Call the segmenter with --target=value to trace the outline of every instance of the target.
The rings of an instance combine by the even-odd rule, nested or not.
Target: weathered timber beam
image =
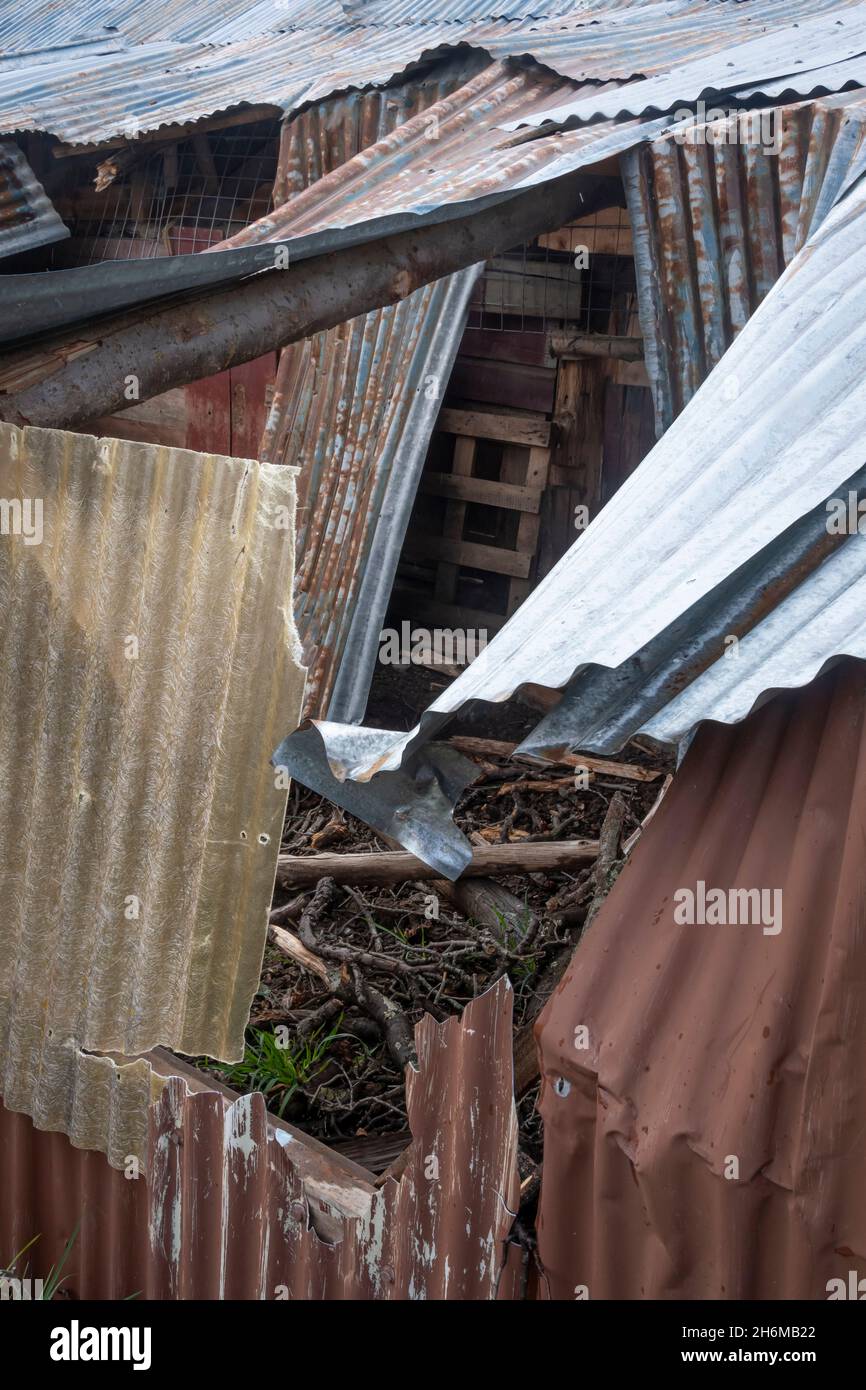
[[[340,883],[400,883],[416,880],[427,881],[441,877],[438,872],[407,851],[393,852],[344,854],[329,853],[306,856],[279,855],[277,874],[280,883],[292,885],[314,884],[327,876]],[[519,842],[472,848],[472,859],[463,874],[467,877],[567,869],[594,861],[598,851],[598,842],[591,840]]]
[[[127,407],[129,379],[135,378],[138,402],[242,363],[371,310],[399,301],[423,285],[534,238],[540,232],[561,226],[572,217],[600,210],[619,196],[608,178],[569,175],[544,187],[519,192],[507,200],[459,219],[396,234],[367,244],[253,276],[238,285],[183,304],[124,315],[93,331],[93,345],[37,384],[0,399],[0,418],[18,424],[67,427],[110,415]],[[80,343],[83,335],[79,326],[73,337]]]

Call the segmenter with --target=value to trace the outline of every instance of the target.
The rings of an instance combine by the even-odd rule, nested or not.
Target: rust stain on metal
[[[762,112],[743,112],[704,124],[684,123],[675,131],[623,155],[623,170],[634,235],[641,317],[659,428],[666,429],[689,401],[833,203],[847,180],[862,166],[866,129],[866,94],[858,91]]]

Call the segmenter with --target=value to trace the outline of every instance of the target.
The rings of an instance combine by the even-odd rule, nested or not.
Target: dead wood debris
[[[515,992],[515,1062],[522,1161],[530,1178],[541,1157],[541,1131],[534,1104],[539,1080],[532,1026],[624,862],[622,843],[635,832],[657,799],[664,766],[632,744],[627,764],[593,759],[590,779],[563,775],[563,767],[586,767],[590,760],[563,758],[558,765],[514,761],[512,744],[466,738],[462,749],[475,759],[479,775],[458,804],[456,822],[476,846],[541,848],[572,840],[593,841],[593,854],[532,864],[519,855],[517,868],[494,879],[466,876],[454,885],[414,874],[406,881],[372,881],[351,872],[346,883],[324,872],[342,854],[382,861],[391,849],[366,826],[297,784],[290,791],[281,863],[316,862],[316,873],[302,884],[281,870],[260,990],[253,1007],[248,1035],[253,1053],[264,1034],[283,1026],[292,1063],[285,1078],[266,1094],[269,1108],[378,1171],[407,1127],[403,1072],[414,1060],[413,1029],[424,1012],[444,1021],[506,973]],[[254,1088],[235,1068],[214,1068],[221,1078],[240,1090]],[[260,1075],[250,1064],[245,1071],[267,1092]]]

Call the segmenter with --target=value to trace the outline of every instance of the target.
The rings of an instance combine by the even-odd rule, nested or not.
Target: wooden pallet
[[[454,606],[461,565],[509,577],[507,616],[511,616],[532,588],[538,547],[541,503],[550,465],[550,425],[546,420],[524,416],[443,408],[437,424],[438,430],[455,436],[452,473],[424,472],[420,487],[424,494],[446,498],[444,525],[441,536],[412,536],[413,553],[435,561],[434,598],[442,606]],[[463,538],[467,506],[473,502],[519,515],[515,547],[480,544]],[[474,476],[478,440],[490,440],[503,444],[499,480]]]

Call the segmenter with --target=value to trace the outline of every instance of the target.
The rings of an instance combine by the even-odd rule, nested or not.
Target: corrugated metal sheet
[[[806,690],[780,696],[739,728],[711,727],[700,732],[663,803],[585,938],[538,1025],[543,1071],[544,1162],[539,1224],[542,1294],[554,1298],[627,1299],[827,1299],[830,1279],[847,1280],[866,1250],[864,1052],[866,1048],[866,860],[866,667],[848,662]],[[781,890],[781,931],[766,935],[761,924],[678,924],[674,894],[701,882],[710,888]]]
[[[0,257],[11,255],[68,237],[70,233],[39,183],[21,150],[13,142],[0,142]]]
[[[626,49],[639,59],[638,36],[642,28],[649,55],[630,74],[610,61],[606,77],[644,76],[607,93],[585,95],[533,115],[528,124],[576,122],[664,111],[785,75],[793,91],[802,96],[810,93],[809,69],[821,69],[822,81],[837,91],[853,79],[866,86],[866,6],[858,2],[801,5],[787,2],[782,6],[749,10],[729,6],[722,10],[705,8],[696,26],[674,14],[669,15],[667,28],[660,26],[658,14],[647,17],[640,11],[625,17],[608,32],[601,30],[596,42],[616,44],[627,34],[634,44]],[[543,53],[533,40],[532,53],[564,75],[588,79],[595,75],[584,67],[582,49],[560,60],[550,51]],[[830,71],[835,64],[846,65],[835,86]],[[664,61],[658,61],[656,43],[668,46]],[[864,66],[855,69],[858,57]]]
[[[442,215],[448,208],[465,213],[478,201],[552,180],[600,162],[661,131],[664,122],[603,123],[580,131],[549,135],[524,144],[500,130],[504,118],[532,112],[549,99],[551,92],[577,87],[531,67],[499,62],[489,65],[448,95],[414,114],[352,158],[341,157],[317,182],[221,245],[234,248],[365,223],[379,217]],[[346,138],[335,141],[326,121],[324,135],[308,114],[300,119],[311,143],[335,143],[342,155]],[[298,155],[285,149],[281,162],[290,181]],[[356,111],[350,100],[347,116],[351,122]]]
[[[407,1101],[413,1140],[399,1178],[386,1176],[379,1187],[341,1175],[342,1161],[267,1116],[260,1093],[230,1103],[220,1092],[190,1092],[181,1077],[170,1078],[151,1112],[148,1163],[137,1182],[109,1169],[100,1155],[77,1152],[61,1137],[38,1134],[26,1120],[0,1108],[0,1240],[6,1259],[39,1232],[43,1235],[32,1255],[35,1276],[45,1273],[81,1217],[81,1229],[67,1266],[69,1292],[80,1298],[125,1298],[138,1291],[146,1298],[341,1299],[489,1299],[515,1297],[517,1262],[505,1244],[518,1202],[517,1123],[512,1086],[512,994],[506,980],[442,1025],[427,1017],[415,1029],[420,1071],[407,1075]]]
[[[114,261],[66,271],[16,276],[7,284],[12,311],[0,327],[0,339],[14,341],[93,317],[95,302],[103,313],[138,306],[172,293],[217,287],[273,267],[273,254],[265,245],[287,238],[288,270],[297,275],[299,263],[412,228],[443,223],[517,196],[522,189],[584,169],[660,132],[664,122],[608,124],[519,145],[496,127],[501,112],[530,111],[553,92],[573,87],[548,74],[514,64],[485,64],[479,74],[477,56],[462,57],[437,69],[436,76],[387,91],[353,95],[312,107],[290,124],[280,163],[275,196],[295,194],[284,207],[261,219],[205,255],[166,257],[156,261]],[[25,353],[20,364],[4,360],[4,384],[50,374],[41,347]],[[90,335],[84,329],[76,339],[75,351],[80,351]]]
[[[166,15],[140,3],[112,20],[125,45],[121,52],[66,52],[51,46],[78,32],[98,36],[104,22],[101,7],[86,6],[81,23],[49,30],[48,48],[41,52],[37,18],[44,0],[37,0],[32,32],[33,61],[0,64],[0,130],[44,129],[75,143],[108,138],[138,125],[140,131],[202,117],[243,102],[272,104],[288,111],[338,91],[387,82],[424,57],[465,42],[495,58],[526,54],[574,81],[605,82],[651,76],[651,81],[633,82],[620,98],[586,99],[578,114],[569,101],[559,107],[559,119],[660,109],[695,98],[724,72],[725,86],[772,79],[803,68],[852,59],[866,22],[856,0],[788,0],[781,6],[758,0],[745,4],[707,4],[702,0],[673,0],[661,6],[593,8],[588,14],[517,21],[497,18],[413,24],[393,23],[383,9],[373,24],[318,9],[307,26],[300,7],[283,12],[253,5],[248,13],[215,6],[213,14],[172,3]],[[23,0],[16,32],[26,37],[29,11]]]
[[[469,270],[426,287],[393,306],[362,316],[284,350],[280,362],[275,394],[260,452],[267,461],[295,463],[300,469],[295,611],[308,671],[306,710],[354,722],[363,716],[378,647],[378,639],[429,438],[465,322],[467,302],[477,271]],[[439,102],[485,60],[474,56],[402,88],[351,95],[315,106],[283,127],[274,201],[291,200],[285,211],[290,228],[309,225],[311,203],[332,210],[335,199],[329,184],[322,190],[318,181],[391,134],[404,121]],[[303,211],[291,214],[297,201]]]
[[[464,327],[469,296],[479,269],[473,268],[423,288],[400,303],[354,320],[283,351],[276,391],[261,454],[270,461],[295,463],[300,470],[295,614],[309,672],[305,709],[352,723],[363,717],[393,580],[428,445]]]
[[[866,409],[866,186],[862,181],[843,199],[810,238],[689,405],[580,538],[473,663],[425,712],[409,734],[324,723],[300,730],[283,742],[274,759],[453,877],[468,862],[469,848],[449,817],[455,795],[472,773],[431,743],[451,716],[473,698],[501,703],[525,682],[568,691],[560,704],[520,746],[527,753],[572,746],[587,751],[612,752],[725,653],[726,635],[743,636],[794,590],[794,603],[812,603],[807,578],[828,552],[826,527],[808,532],[825,503],[862,468],[861,420]],[[822,660],[839,653],[840,631],[827,626]],[[784,670],[785,684],[809,678],[794,661]],[[740,652],[740,679],[748,674]]]
[[[623,155],[622,165],[635,246],[641,319],[659,432],[668,427],[733,341],[784,269],[848,183],[865,168],[866,93],[860,92],[782,108],[766,118],[763,134],[751,116],[675,127],[674,132]]]
[[[0,937],[0,1093],[47,1128],[67,1127],[76,1142],[93,1143],[99,1114],[143,1114],[134,1096],[125,1107],[127,1081],[146,1084],[140,1067],[116,1072],[84,1052],[135,1055],[159,1044],[233,1060],[241,1055],[249,1005],[257,986],[286,801],[267,760],[277,733],[299,711],[303,687],[288,599],[293,575],[294,470],[165,448],[5,425],[0,426],[0,495],[3,499],[0,586],[6,633],[0,665],[0,759],[4,776],[0,816],[0,880],[4,905]]]

